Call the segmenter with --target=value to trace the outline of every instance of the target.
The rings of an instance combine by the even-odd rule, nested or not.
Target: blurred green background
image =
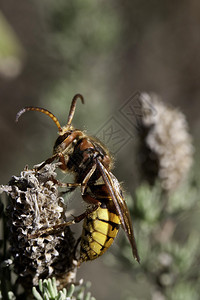
[[[32,166],[44,160],[51,155],[57,129],[51,120],[39,113],[27,113],[20,119],[18,124],[15,123],[15,114],[24,106],[40,106],[46,108],[55,114],[63,126],[66,122],[69,108],[73,95],[80,92],[85,98],[85,105],[78,103],[73,123],[77,128],[86,129],[90,135],[95,135],[104,123],[112,117],[116,117],[132,135],[131,139],[116,153],[115,174],[124,184],[125,191],[133,191],[137,174],[133,152],[136,142],[137,131],[131,124],[119,114],[119,110],[125,101],[138,90],[158,93],[164,101],[180,108],[186,115],[196,148],[196,164],[198,164],[198,148],[200,133],[199,108],[200,86],[199,82],[200,74],[200,2],[193,0],[171,1],[145,0],[85,1],[76,0],[20,1],[2,0],[0,4],[0,94],[1,107],[0,111],[1,165],[1,182],[6,184],[12,175],[17,175],[26,164]],[[139,299],[150,299],[144,294],[144,287],[148,283],[141,281],[134,286],[132,274],[124,270],[119,270],[107,267],[101,258],[96,261],[82,265],[77,277],[92,281],[92,294],[98,299],[123,299],[121,288],[128,289],[130,294],[137,294]],[[110,151],[114,152],[113,146],[110,142]]]

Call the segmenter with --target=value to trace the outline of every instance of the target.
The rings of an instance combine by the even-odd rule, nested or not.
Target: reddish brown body
[[[73,132],[68,135],[64,134],[63,136],[59,136],[55,143],[54,149],[53,151],[54,155],[59,154],[59,161],[62,163],[60,167],[63,171],[68,172],[73,172],[75,175],[75,182],[79,183],[81,184],[89,173],[94,165],[96,164],[95,159],[98,158],[107,169],[110,170],[112,165],[111,159],[108,153],[105,148],[101,145],[94,139],[88,137],[82,132],[78,130],[74,130]],[[101,175],[101,174],[97,168],[88,180],[88,185],[97,181]]]

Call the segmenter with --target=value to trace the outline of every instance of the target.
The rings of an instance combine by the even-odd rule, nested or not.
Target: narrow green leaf
[[[85,300],[90,300],[91,298],[91,292],[88,292],[86,295]]]
[[[9,300],[16,300],[16,298],[13,292],[11,290],[10,292],[9,290],[8,295]]]
[[[41,278],[39,281],[39,289],[43,294],[43,289],[44,291],[43,286],[43,282]]]
[[[56,290],[57,292],[57,287],[56,278],[54,276],[52,279],[52,286],[55,292]]]
[[[73,284],[72,283],[67,291],[67,297],[72,297],[73,294],[75,289],[75,285]]]
[[[66,288],[63,288],[62,292],[65,298],[66,296],[67,298],[67,292]]]
[[[65,300],[66,298],[61,290],[58,294],[58,297],[56,297],[56,300]]]
[[[33,296],[38,300],[43,300],[43,299],[40,294],[37,290],[36,287],[33,287],[32,290]]]
[[[55,289],[52,283],[52,280],[49,278],[47,282],[48,291],[50,295],[50,297],[55,298],[58,294],[56,286]]]
[[[45,292],[44,295],[44,300],[50,300],[48,293]]]

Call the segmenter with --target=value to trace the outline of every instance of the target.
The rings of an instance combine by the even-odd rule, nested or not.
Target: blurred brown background
[[[94,1],[90,0],[82,1],[49,0],[43,1],[25,1],[1,0],[0,5],[0,97],[1,105],[0,122],[1,154],[0,158],[1,172],[1,183],[7,183],[12,175],[17,175],[27,163],[30,167],[50,157],[57,130],[52,121],[43,115],[35,113],[27,113],[20,119],[18,124],[15,123],[15,115],[22,106],[39,106],[49,109],[59,118],[61,124],[65,124],[71,99],[75,93],[83,93],[86,105],[78,104],[73,124],[80,128],[88,130],[90,134],[95,134],[104,122],[117,114],[119,109],[130,95],[139,90],[156,92],[167,102],[180,108],[186,114],[197,151],[200,125],[199,116],[200,78],[200,2],[196,0],[168,1],[149,0],[151,1],[138,0]],[[120,284],[128,285],[130,290],[130,276],[125,271],[121,272],[106,268],[100,258],[99,261],[85,264],[80,271],[79,276],[92,281],[92,289],[97,299],[114,299],[112,290],[116,289],[116,299],[120,299]],[[116,168],[115,173],[119,179],[125,182],[125,188],[129,190],[133,187],[134,160],[132,156],[134,137],[117,154]],[[121,117],[120,122],[131,130],[135,130]]]

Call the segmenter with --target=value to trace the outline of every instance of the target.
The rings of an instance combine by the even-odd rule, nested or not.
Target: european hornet
[[[38,111],[44,113],[54,121],[58,128],[59,132],[59,136],[56,141],[53,150],[53,155],[40,165],[38,170],[42,168],[47,164],[52,163],[55,159],[59,159],[61,170],[65,172],[73,172],[75,176],[75,183],[67,183],[62,186],[67,186],[70,190],[74,190],[77,186],[81,187],[82,198],[90,205],[82,215],[73,218],[73,220],[61,225],[66,226],[79,222],[84,219],[82,234],[80,238],[80,257],[79,262],[95,259],[104,253],[111,245],[118,232],[121,225],[127,236],[131,245],[134,258],[139,262],[140,261],[135,240],[131,219],[126,203],[124,199],[120,185],[116,177],[111,173],[112,163],[111,157],[107,149],[98,141],[94,138],[88,136],[82,131],[74,128],[71,124],[74,115],[77,99],[80,99],[84,104],[84,97],[80,94],[76,94],[73,99],[71,105],[68,118],[67,125],[62,127],[57,119],[52,113],[45,109],[37,107],[26,107],[19,111],[16,117],[16,122],[22,114],[27,111]]]

